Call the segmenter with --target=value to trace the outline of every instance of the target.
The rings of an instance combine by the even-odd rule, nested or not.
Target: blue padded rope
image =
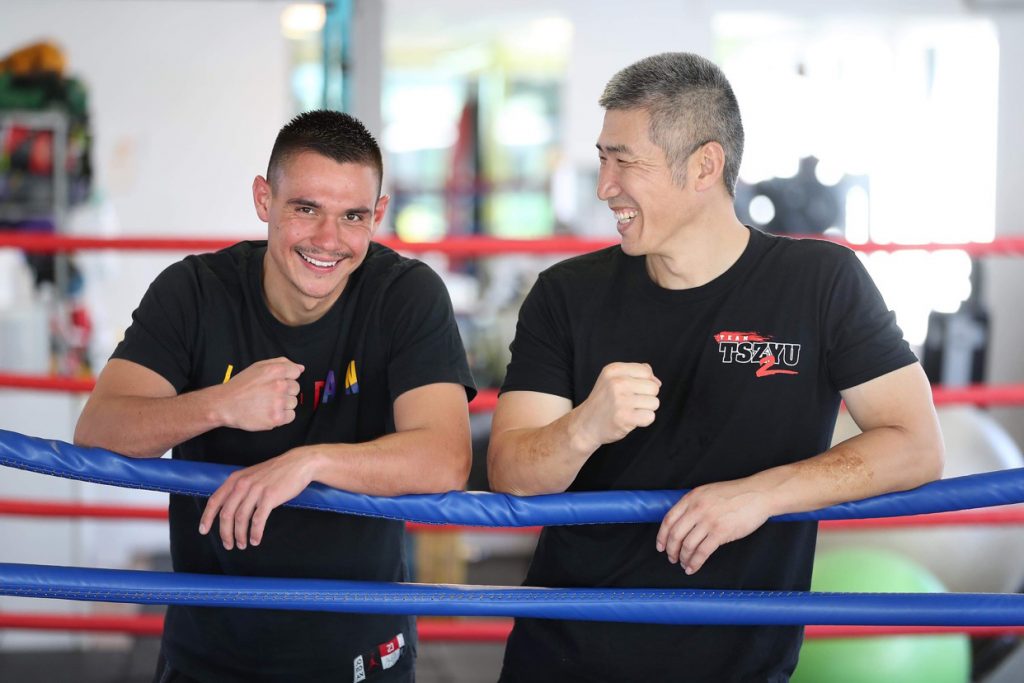
[[[749,625],[918,625],[1003,626],[1024,624],[1024,594],[923,594],[764,592],[726,590],[491,587],[243,577],[129,570],[89,569],[0,563],[0,595],[127,603],[282,609],[384,614],[410,614],[432,616],[506,616],[670,624]]]
[[[289,506],[368,516],[430,523],[478,526],[533,526],[611,523],[657,523],[685,490],[577,492],[524,497],[493,493],[467,492],[380,497],[345,492],[315,483],[289,502]],[[130,458],[97,448],[81,448],[56,440],[46,440],[0,429],[0,464],[8,466],[83,481],[197,496],[210,496],[236,467],[218,464],[149,458]],[[885,517],[921,514],[1024,502],[1024,467],[933,482],[911,491],[893,493],[813,511],[772,517],[772,521],[791,521]]]

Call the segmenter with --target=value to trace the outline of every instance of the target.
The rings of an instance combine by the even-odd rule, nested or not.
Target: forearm
[[[369,442],[354,444],[326,444],[303,446],[289,451],[288,455],[308,460],[310,464],[313,481],[351,492],[382,496],[392,496],[420,493],[436,493],[464,489],[471,464],[471,448],[467,432],[465,439],[443,434],[425,428],[408,430],[387,435]]]
[[[806,460],[769,469],[748,477],[700,486],[683,496],[666,515],[657,535],[656,550],[665,552],[669,561],[680,563],[688,574],[696,573],[721,545],[748,536],[773,516],[819,509],[840,503],[913,487],[941,476],[942,448],[941,436],[928,430],[912,431],[897,426],[878,426]]]
[[[216,409],[215,392],[216,386],[175,396],[155,398],[130,396],[93,397],[84,408],[76,426],[74,441],[80,446],[100,447],[134,457],[158,457],[174,446],[224,424]]]
[[[518,495],[535,495],[564,492],[572,483],[582,467],[599,445],[585,438],[579,427],[579,410],[575,409],[543,427],[511,429],[496,435],[492,434],[488,460],[488,477],[492,490]]]
[[[766,470],[745,480],[752,490],[764,494],[770,515],[813,510],[845,502],[912,488],[941,477],[942,471],[943,448],[940,440],[916,437],[904,429],[897,427],[877,427],[838,444],[820,455],[795,463]]]

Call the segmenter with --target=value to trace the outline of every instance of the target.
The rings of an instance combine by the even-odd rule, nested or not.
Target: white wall
[[[0,25],[0,55],[39,39],[55,40],[65,51],[69,74],[82,80],[88,89],[93,135],[94,186],[107,201],[103,211],[82,212],[74,221],[76,232],[133,235],[261,237],[266,231],[253,212],[250,189],[253,176],[264,172],[275,134],[291,114],[288,93],[288,46],[280,31],[280,12],[289,3],[243,0],[153,2],[149,0],[18,0],[4,3]],[[100,332],[95,346],[100,363],[112,349],[148,283],[163,267],[181,255],[165,253],[116,257],[87,255],[80,260],[88,272],[88,299]]]
[[[133,235],[261,237],[266,230],[253,213],[250,188],[254,175],[263,173],[276,132],[291,115],[288,91],[288,46],[280,31],[279,15],[287,3],[262,1],[5,0],[0,11],[0,55],[39,39],[53,40],[65,49],[69,73],[87,84],[94,142],[95,187],[109,200],[104,210],[80,213],[75,224],[78,232]],[[0,519],[0,561],[89,566],[124,566],[132,554],[166,548],[166,526],[159,523],[68,522],[5,518]],[[101,366],[153,276],[181,254],[117,255],[106,253],[82,256],[78,262],[87,272],[89,304],[99,328],[109,330],[95,340]],[[69,441],[81,404],[79,396],[0,390],[0,428]],[[0,473],[0,497],[119,502],[141,505],[163,505],[164,495],[69,482],[39,475],[3,469]],[[79,637],[11,632],[3,634],[2,647],[63,646]],[[90,605],[2,598],[0,610],[83,611]]]
[[[193,235],[258,233],[248,195],[252,177],[264,168],[274,136],[289,114],[287,94],[287,47],[280,33],[279,16],[285,2],[229,1],[43,0],[4,2],[0,34],[0,54],[38,38],[53,39],[65,49],[69,73],[86,82],[94,133],[97,187],[105,191],[117,210],[124,232]]]

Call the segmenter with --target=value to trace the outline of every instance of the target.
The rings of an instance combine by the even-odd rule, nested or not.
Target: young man
[[[83,411],[76,430],[75,443],[102,447],[137,457],[157,457],[171,447],[175,458],[244,466],[207,500],[173,495],[170,502],[171,552],[175,571],[233,575],[397,581],[406,579],[402,522],[279,507],[314,482],[375,496],[438,492],[464,487],[471,459],[467,401],[475,393],[446,289],[430,268],[370,241],[382,221],[389,197],[380,195],[382,168],[380,149],[362,124],[341,112],[317,111],[299,115],[278,133],[266,175],[253,180],[253,197],[258,217],[269,225],[267,242],[244,242],[214,254],[189,257],[165,270],[152,284]],[[412,681],[416,634],[412,617],[173,607],[167,613],[157,681]]]
[[[852,252],[835,244],[772,237],[740,224],[732,207],[744,133],[736,100],[721,70],[700,56],[674,52],[644,59],[613,76],[600,100],[607,113],[597,145],[601,163],[597,195],[610,205],[622,245],[571,259],[543,272],[522,307],[508,370],[493,423],[489,455],[490,483],[495,490],[527,495],[565,491],[690,488],[659,525],[568,526],[544,529],[526,583],[539,586],[660,587],[766,590],[808,590],[816,531],[815,523],[764,523],[772,515],[813,509],[921,484],[941,475],[943,448],[926,378],[865,270]],[[519,619],[507,644],[502,681],[787,681],[796,663],[803,629],[792,627],[688,627]],[[864,434],[828,448],[841,398]]]

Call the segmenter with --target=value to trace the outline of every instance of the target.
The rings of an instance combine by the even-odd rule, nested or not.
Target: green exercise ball
[[[898,681],[902,683],[967,683],[970,679],[970,641],[965,634],[925,635],[805,640],[791,683],[876,683],[884,681]],[[891,551],[868,548],[845,548],[817,554],[814,565],[812,590],[822,592],[878,592],[887,593],[945,592],[943,585],[933,574],[912,560]]]

